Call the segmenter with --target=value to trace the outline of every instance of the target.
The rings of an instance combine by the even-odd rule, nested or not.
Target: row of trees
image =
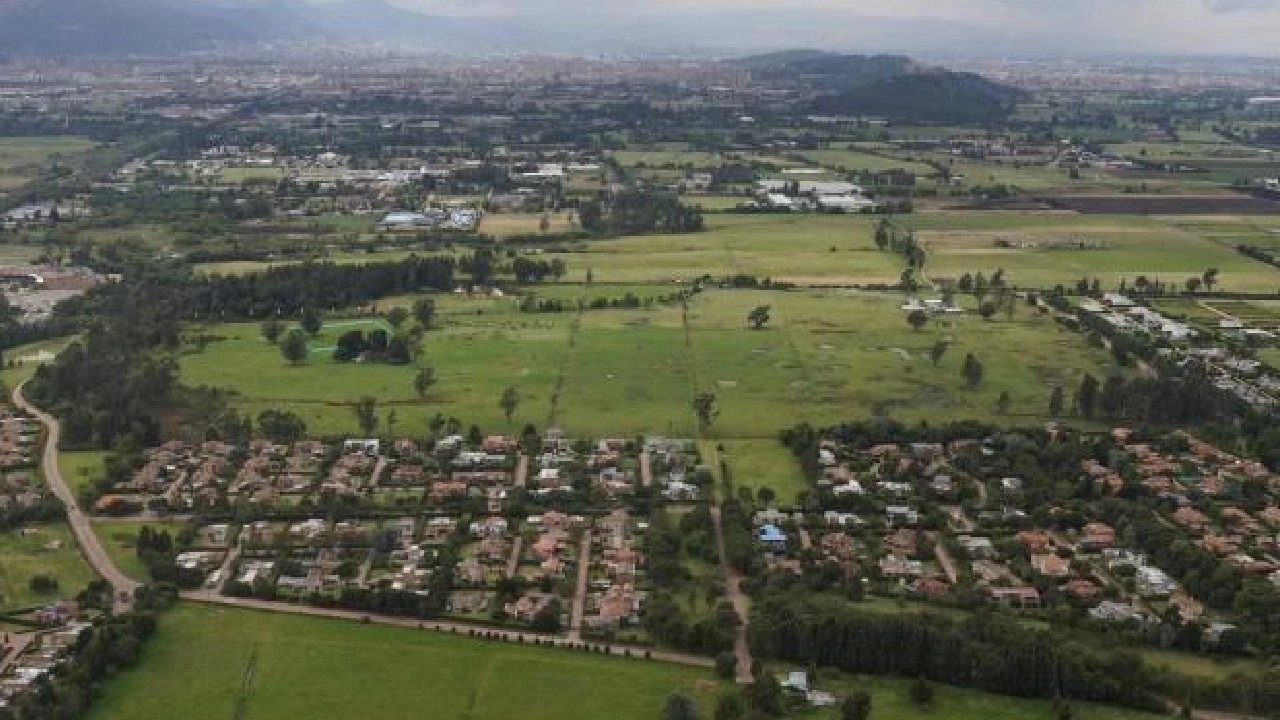
[[[668,195],[634,191],[620,193],[603,200],[591,200],[581,203],[578,212],[582,228],[596,237],[608,237],[643,234],[672,234],[698,232],[704,229],[704,221],[701,209],[683,204],[678,198]]]

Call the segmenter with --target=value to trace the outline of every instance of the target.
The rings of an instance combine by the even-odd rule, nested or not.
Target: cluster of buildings
[[[42,609],[39,613],[51,628],[16,634],[6,634],[0,657],[0,711],[9,708],[16,698],[33,690],[41,679],[50,677],[74,656],[82,633],[90,627],[89,623],[72,619],[72,609],[69,605]]]
[[[1230,617],[1217,617],[1177,579],[1125,537],[1096,510],[1044,504],[1045,489],[1030,485],[1031,480],[1002,474],[1004,441],[976,438],[943,443],[896,443],[851,448],[826,440],[820,450],[821,475],[813,496],[817,501],[802,512],[767,509],[754,513],[755,540],[768,568],[802,574],[813,572],[859,584],[871,592],[943,602],[972,602],[977,598],[1009,611],[1033,611],[1066,603],[1099,622],[1158,621],[1175,609],[1183,622],[1197,622],[1217,635],[1231,627]],[[1135,439],[1133,432],[1119,427],[1112,432],[1114,466],[1093,458],[1082,460],[1077,481],[1100,495],[1134,491],[1164,500],[1161,520],[1245,575],[1268,578],[1280,585],[1280,502],[1272,491],[1274,477],[1260,462],[1234,455],[1183,433],[1159,443]],[[1243,487],[1250,482],[1266,487],[1266,503],[1247,503]]]
[[[864,188],[853,183],[838,180],[786,179],[764,179],[756,182],[754,187],[759,203],[766,207],[788,211],[811,210],[827,212],[862,212],[874,209],[878,204],[866,196]]]

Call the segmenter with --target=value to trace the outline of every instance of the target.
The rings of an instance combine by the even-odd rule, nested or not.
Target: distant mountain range
[[[311,3],[300,0],[0,0],[0,53],[67,56],[171,53],[202,49],[218,43],[318,40],[397,43],[440,52],[490,52],[516,49],[533,51],[545,36],[502,21],[435,17],[399,8],[382,0],[339,0],[335,2]]]

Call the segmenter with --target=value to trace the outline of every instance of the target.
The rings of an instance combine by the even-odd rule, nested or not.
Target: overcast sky
[[[640,39],[723,47],[826,47],[853,50],[969,50],[1061,52],[1075,50],[1090,52],[1208,54],[1212,53],[1280,55],[1280,0],[390,0],[396,4],[434,14],[517,18],[571,33],[620,28]]]

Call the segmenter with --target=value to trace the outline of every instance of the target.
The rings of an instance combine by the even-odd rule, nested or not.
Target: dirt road
[[[753,662],[747,637],[749,613],[749,601],[740,588],[741,578],[737,572],[727,560],[726,548],[721,523],[720,507],[712,505],[710,509],[715,534],[715,538],[724,576],[725,592],[741,621],[735,637],[734,652],[737,659],[737,682],[742,683],[752,683],[752,668]]]

